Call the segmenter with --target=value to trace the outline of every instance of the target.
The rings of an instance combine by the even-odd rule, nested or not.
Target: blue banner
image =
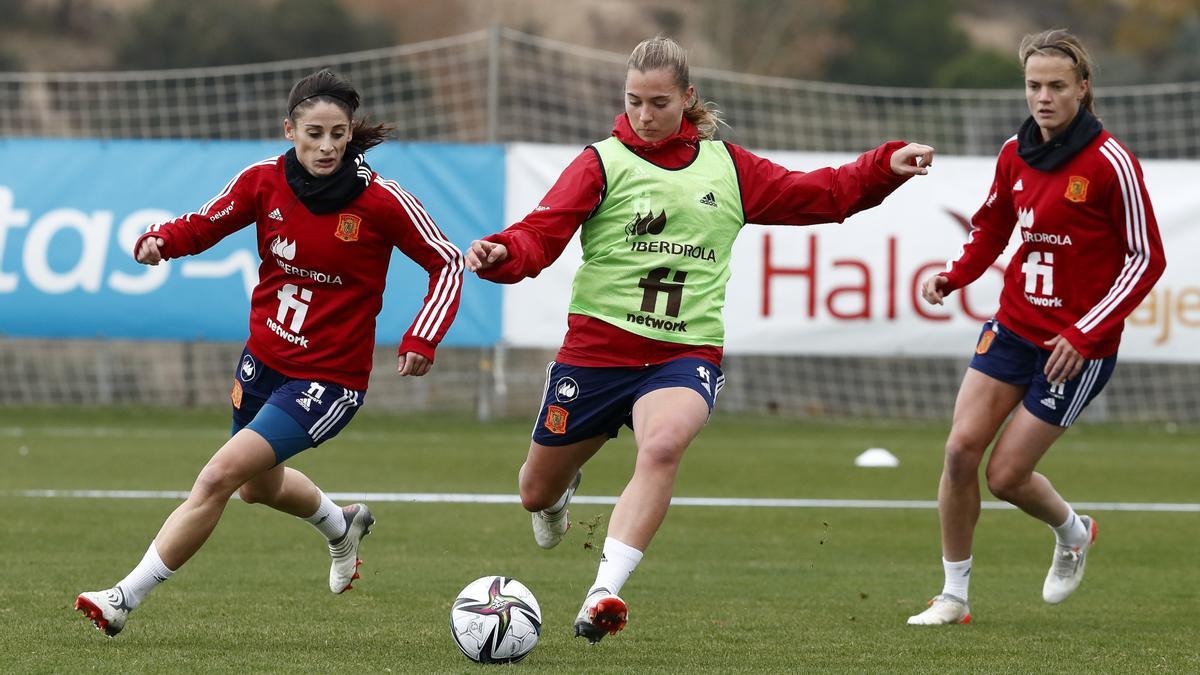
[[[244,228],[202,254],[149,267],[132,260],[132,245],[147,226],[196,210],[221,191],[231,178],[251,163],[284,153],[290,146],[284,141],[122,141],[0,139],[0,334],[27,337],[242,340],[248,335],[249,294],[257,280],[258,258],[253,227]],[[370,150],[367,161],[380,175],[394,180],[419,199],[448,238],[463,251],[473,239],[503,228],[505,166],[503,146],[387,143]],[[428,281],[426,272],[398,251],[394,252],[376,338],[382,344],[398,342],[419,310]],[[490,345],[500,339],[502,294],[500,287],[466,274],[458,318],[442,343],[457,346]]]

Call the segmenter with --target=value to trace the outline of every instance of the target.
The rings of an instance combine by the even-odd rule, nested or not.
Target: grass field
[[[529,673],[931,672],[1199,672],[1200,657],[1200,512],[1095,511],[1100,532],[1082,589],[1063,606],[1045,606],[1039,594],[1054,540],[1047,528],[1013,510],[984,510],[978,531],[971,598],[973,625],[927,629],[903,625],[941,586],[936,511],[927,509],[676,507],[622,594],[631,606],[626,631],[593,647],[571,637],[571,625],[599,554],[585,544],[602,541],[609,506],[573,505],[573,521],[599,523],[598,527],[574,526],[563,544],[548,553],[533,545],[527,515],[517,504],[372,503],[379,524],[363,546],[363,578],[350,593],[334,597],[326,588],[328,555],[313,528],[283,514],[234,501],[207,547],[135,612],[121,636],[107,640],[71,609],[76,593],[110,586],[136,562],[176,500],[31,497],[26,490],[185,490],[229,427],[221,411],[0,409],[0,566],[7,574],[0,586],[0,672],[474,672],[484,668],[464,660],[448,635],[448,609],[457,591],[476,576],[514,575],[534,591],[545,615],[541,643],[518,668]],[[676,491],[677,496],[933,500],[945,425],[809,423],[717,417],[688,451]],[[341,437],[294,460],[328,492],[435,492],[511,494],[528,439],[528,420],[479,424],[459,418],[372,416],[364,412]],[[1080,502],[1200,502],[1200,430],[1082,425],[1068,433],[1041,466],[1068,499]],[[632,467],[634,448],[626,432],[588,464],[580,496],[618,495]],[[897,469],[855,469],[852,458],[872,446],[887,447],[902,460]]]

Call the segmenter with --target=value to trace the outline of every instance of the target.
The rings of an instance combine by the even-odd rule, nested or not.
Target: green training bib
[[[700,141],[698,155],[692,163],[678,170],[663,169],[639,157],[613,137],[592,145],[599,155],[607,190],[594,215],[581,226],[583,261],[574,278],[569,312],[591,316],[644,337],[670,342],[697,345],[723,345],[724,334],[722,311],[730,269],[731,248],[744,222],[737,172],[727,147],[720,141]]]

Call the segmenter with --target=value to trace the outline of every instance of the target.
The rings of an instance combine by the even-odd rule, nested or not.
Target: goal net
[[[111,73],[0,73],[0,137],[256,139],[279,138],[286,96],[297,78],[326,66],[355,82],[370,118],[395,124],[397,138],[411,141],[585,143],[604,137],[621,105],[624,55],[587,49],[506,29],[494,29],[439,40],[342,55],[231,67]],[[702,97],[717,103],[731,124],[720,136],[753,149],[857,152],[891,138],[920,139],[947,155],[993,156],[1026,113],[1020,90],[945,90],[856,86],[799,81],[696,68],[691,73]],[[0,370],[8,380],[0,392],[0,405],[139,403],[190,405],[223,402],[241,345],[222,343],[154,343],[107,340],[43,340],[7,338],[0,335]],[[730,354],[725,364],[728,385],[721,395],[720,412],[799,416],[946,418],[965,367],[965,359],[766,356]],[[399,410],[475,410],[481,415],[531,415],[541,391],[545,363],[554,352],[497,348],[439,350],[437,378],[394,378],[394,353],[381,347],[371,386],[371,400]],[[1097,98],[1104,123],[1142,159],[1200,159],[1200,82],[1099,88]],[[1086,418],[1090,420],[1200,422],[1200,364],[1122,363],[1105,393]]]

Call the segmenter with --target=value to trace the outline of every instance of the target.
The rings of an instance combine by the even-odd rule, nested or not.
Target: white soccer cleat
[[[936,625],[969,624],[972,618],[966,601],[953,595],[945,594],[939,594],[930,600],[927,609],[916,615],[908,617],[907,625]]]
[[[581,472],[578,472],[566,492],[566,501],[561,509],[552,513],[544,510],[533,512],[531,516],[535,541],[542,549],[550,549],[556,546],[565,536],[570,527],[570,521],[567,507],[581,481]]]
[[[586,598],[574,624],[575,637],[585,637],[591,645],[597,643],[606,635],[614,635],[625,627],[628,615],[627,605],[621,598],[603,588],[599,588]]]
[[[86,618],[92,621],[95,627],[109,637],[115,637],[124,627],[128,616],[131,610],[126,604],[123,593],[120,588],[116,587],[100,591],[81,593],[77,598],[74,607],[82,612]]]
[[[1088,538],[1081,546],[1071,546],[1060,543],[1056,543],[1052,564],[1045,579],[1043,589],[1043,598],[1047,603],[1056,604],[1063,602],[1075,591],[1083,580],[1087,554],[1096,539],[1097,531],[1096,522],[1090,516],[1082,515],[1078,516],[1088,531]]]
[[[370,533],[370,527],[376,522],[366,505],[359,503],[343,507],[343,515],[346,520],[346,531],[342,536],[329,542],[329,549],[332,560],[329,576],[329,587],[332,592],[339,594],[352,588],[351,581],[361,578],[357,570],[362,562],[357,555],[359,546],[363,537]]]

